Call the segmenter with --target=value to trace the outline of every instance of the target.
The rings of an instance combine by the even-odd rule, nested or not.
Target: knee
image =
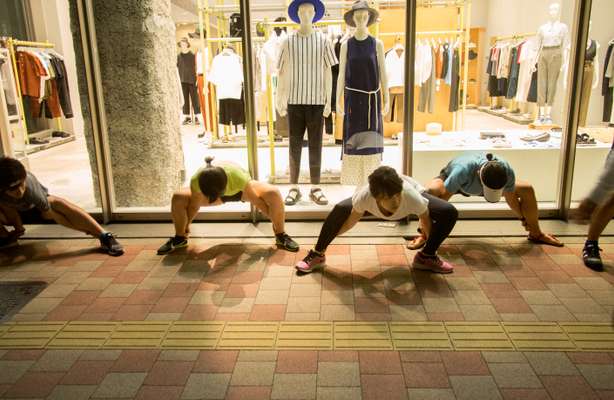
[[[186,194],[182,192],[175,192],[172,197],[172,205],[175,206],[182,206],[187,207],[190,197]]]
[[[535,196],[535,191],[532,185],[528,183],[517,183],[516,185],[516,189],[515,191],[517,196],[522,198],[524,197]]]
[[[61,210],[66,208],[69,207],[70,203],[66,200],[65,199],[53,196],[49,196],[48,199],[49,204],[51,209],[54,210]]]
[[[454,224],[457,220],[459,215],[458,211],[455,206],[450,203],[446,202],[445,210],[445,214],[447,219],[454,222]]]

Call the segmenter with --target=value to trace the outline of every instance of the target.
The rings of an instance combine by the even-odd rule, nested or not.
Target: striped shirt
[[[304,36],[297,33],[290,34],[287,39],[283,42],[278,63],[278,70],[286,69],[290,76],[290,86],[288,104],[321,105],[326,104],[325,82],[325,70],[338,63],[331,43],[322,32],[315,31],[308,36]]]

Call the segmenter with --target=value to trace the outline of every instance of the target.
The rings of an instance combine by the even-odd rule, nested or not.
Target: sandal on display
[[[580,145],[595,145],[596,143],[595,139],[590,137],[587,133],[583,133],[581,134],[577,134],[577,144]]]
[[[529,234],[527,238],[528,241],[536,244],[541,244],[550,245],[556,247],[563,247],[564,245],[563,243],[559,241],[556,237],[552,236],[551,237],[556,241],[554,242],[553,242],[549,240],[547,235],[543,233],[542,233],[537,237],[533,237]]]
[[[300,200],[302,196],[300,192],[297,188],[292,188],[288,193],[284,201],[285,205],[289,206],[294,205]]]
[[[326,205],[328,204],[328,200],[321,189],[319,188],[312,188],[310,192],[310,198],[312,201],[318,205]]]

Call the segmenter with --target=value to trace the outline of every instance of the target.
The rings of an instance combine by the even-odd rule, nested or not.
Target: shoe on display
[[[602,260],[600,256],[600,252],[601,250],[597,244],[589,243],[584,245],[582,257],[585,265],[592,270],[600,272],[603,271],[603,264]]]
[[[105,232],[100,236],[99,241],[100,239],[101,248],[107,253],[112,256],[120,256],[124,254],[123,246],[119,243],[113,234],[109,232]]]
[[[528,132],[524,135],[520,137],[521,140],[529,142],[536,141],[541,142],[545,142],[549,140],[550,139],[550,135],[548,132],[544,131],[539,131],[535,132]]]
[[[300,191],[296,188],[292,188],[288,193],[284,201],[285,205],[289,206],[294,205],[301,199],[302,195]]]
[[[188,246],[188,242],[187,238],[174,236],[174,237],[168,239],[168,241],[160,247],[157,251],[157,255],[163,255],[168,254],[179,248],[183,248]]]
[[[299,272],[304,273],[311,273],[315,269],[324,266],[326,259],[324,254],[319,253],[314,250],[310,250],[306,257],[297,263],[295,267]]]
[[[72,135],[67,132],[61,131],[53,131],[52,133],[52,137],[61,138],[66,138],[71,136]]]
[[[285,233],[277,234],[276,237],[276,246],[290,252],[296,252],[300,249],[298,243],[293,240],[289,235],[284,232]]]
[[[447,262],[443,260],[437,255],[433,256],[429,256],[425,255],[421,252],[417,252],[415,256],[412,265],[413,268],[420,270],[427,270],[436,273],[448,274],[453,272],[454,268],[452,264]]]
[[[326,205],[328,204],[328,200],[321,189],[319,188],[312,188],[310,192],[310,198],[312,201],[318,205]]]
[[[182,123],[182,125],[187,125],[192,123],[192,121],[190,117],[186,117]]]
[[[506,136],[504,132],[494,130],[492,131],[488,130],[486,131],[480,131],[480,139],[502,138],[505,138]]]
[[[48,144],[49,142],[49,140],[37,138],[33,138],[29,140],[29,144],[34,145],[39,145]]]

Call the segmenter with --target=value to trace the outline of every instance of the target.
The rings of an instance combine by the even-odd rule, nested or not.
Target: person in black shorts
[[[7,157],[0,157],[0,247],[5,247],[15,243],[25,232],[24,224],[39,223],[45,220],[52,220],[59,224],[74,230],[80,231],[99,239],[102,250],[113,256],[119,256],[123,254],[123,248],[112,233],[105,231],[89,214],[79,207],[65,199],[56,196],[50,195],[46,187],[42,185],[32,173],[26,171],[25,167],[18,160]],[[7,227],[13,229],[8,231]]]

